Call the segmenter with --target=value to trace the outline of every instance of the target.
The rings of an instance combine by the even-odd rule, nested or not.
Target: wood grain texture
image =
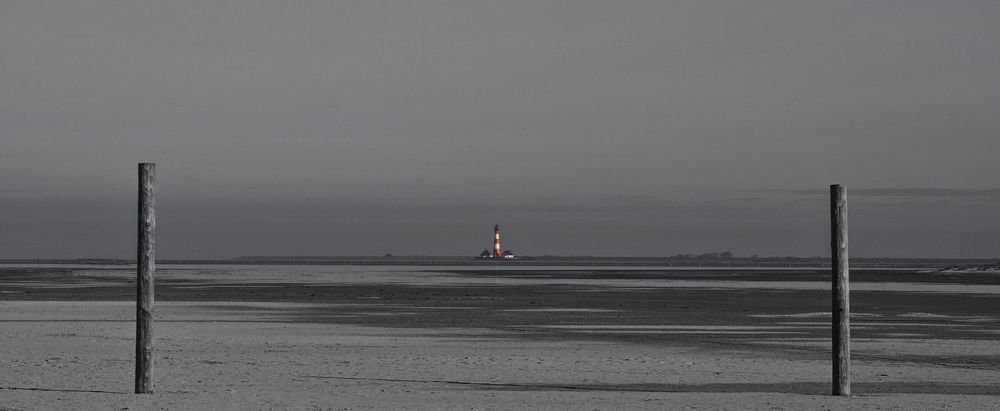
[[[841,185],[830,185],[831,223],[832,274],[832,332],[833,362],[832,367],[833,395],[850,396],[850,328],[849,283],[848,230],[848,217],[846,189]]]
[[[138,199],[137,278],[137,294],[136,299],[137,311],[136,336],[135,393],[151,393],[153,374],[153,325],[155,250],[155,203],[154,198],[155,164],[140,163],[138,167],[139,174]]]

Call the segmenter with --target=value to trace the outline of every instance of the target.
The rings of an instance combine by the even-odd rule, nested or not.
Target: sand
[[[886,274],[878,290],[857,292],[856,299],[852,398],[830,397],[828,294],[816,289],[823,276],[807,273],[788,282],[785,274],[752,273],[740,277],[670,272],[632,272],[431,271],[404,269],[259,267],[159,269],[157,280],[154,394],[132,395],[134,343],[134,292],[128,269],[0,267],[0,409],[734,409],[993,408],[1000,398],[999,296],[989,287],[966,293],[934,292],[931,274]],[[706,282],[704,287],[690,286],[691,281]]]

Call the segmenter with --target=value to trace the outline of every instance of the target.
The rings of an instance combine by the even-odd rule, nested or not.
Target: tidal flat
[[[830,274],[823,270],[544,267],[266,266],[165,265],[156,269],[154,394],[132,395],[135,327],[135,271],[128,266],[0,265],[0,408],[17,409],[366,409],[599,409],[922,408],[988,408],[996,405],[1000,387],[1000,276],[992,273],[949,273],[908,270],[860,270],[852,272],[852,398],[830,397]]]

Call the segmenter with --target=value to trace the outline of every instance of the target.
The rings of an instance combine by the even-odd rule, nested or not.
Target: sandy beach
[[[154,395],[132,395],[135,326],[134,273],[129,267],[71,266],[0,266],[0,409],[775,409],[940,408],[975,409],[996,407],[1000,387],[1000,279],[989,273],[925,273],[906,271],[859,271],[852,274],[853,398],[830,397],[829,275],[820,271],[534,268],[435,267],[161,266],[157,270]]]

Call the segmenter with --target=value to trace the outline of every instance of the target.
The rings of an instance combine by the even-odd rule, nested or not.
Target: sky
[[[845,184],[849,195],[851,255],[873,257],[1000,257],[1000,41],[1000,1],[826,1],[502,0],[187,1],[151,2],[90,0],[40,1],[0,0],[0,258],[132,258],[135,252],[136,163],[157,163],[157,254],[159,258],[226,258],[247,255],[475,255],[492,245],[492,226],[500,223],[505,246],[522,255],[662,256],[729,250],[737,255],[829,256],[829,184]]]

